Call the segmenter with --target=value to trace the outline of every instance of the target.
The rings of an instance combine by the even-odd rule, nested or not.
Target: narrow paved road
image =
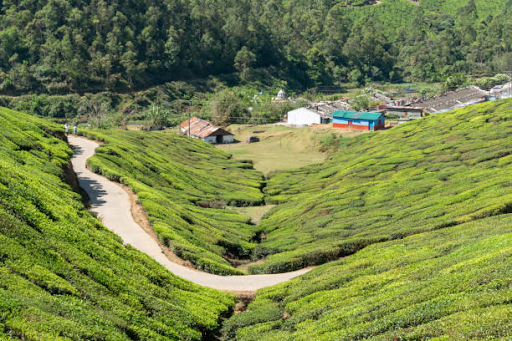
[[[69,144],[73,146],[75,152],[72,160],[73,168],[77,175],[80,185],[88,194],[91,200],[91,211],[97,214],[105,226],[121,237],[124,242],[145,253],[153,258],[177,276],[200,285],[221,290],[237,292],[242,291],[253,291],[289,280],[309,271],[309,268],[287,273],[243,276],[219,276],[195,270],[172,262],[165,256],[157,242],[136,223],[132,217],[129,196],[119,185],[100,175],[94,173],[86,168],[86,160],[94,155],[95,148],[99,146],[97,142],[68,135]]]

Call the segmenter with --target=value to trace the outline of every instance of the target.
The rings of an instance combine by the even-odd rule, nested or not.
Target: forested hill
[[[313,1],[203,0],[116,1],[32,0],[21,1],[0,0],[0,94],[17,94],[37,92],[62,93],[112,89],[125,90],[145,87],[176,79],[187,79],[237,71],[250,81],[252,68],[270,68],[284,79],[297,81],[304,86],[311,84],[328,84],[338,81],[364,82],[368,80],[439,80],[454,72],[478,74],[494,73],[512,68],[512,20],[510,0],[423,0],[419,2],[404,0],[384,0],[380,2],[319,0]]]

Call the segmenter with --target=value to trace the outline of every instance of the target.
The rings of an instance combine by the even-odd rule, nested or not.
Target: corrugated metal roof
[[[381,117],[382,113],[366,112],[357,112],[341,110],[336,110],[332,115],[333,117],[340,118],[354,119],[373,120],[378,120],[380,116]]]
[[[414,110],[421,111],[425,109],[424,107],[417,107],[399,106],[386,106],[386,109],[391,110]]]
[[[219,127],[213,125],[208,122],[193,116],[190,120],[190,135],[200,138],[204,138],[209,136],[226,135],[233,135],[233,134]],[[182,131],[186,134],[188,134],[189,124],[189,119],[180,125],[183,129]]]

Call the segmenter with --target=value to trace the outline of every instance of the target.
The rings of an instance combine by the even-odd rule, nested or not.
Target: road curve
[[[68,136],[68,141],[74,149],[74,155],[71,161],[80,185],[89,195],[91,202],[91,211],[97,214],[104,225],[122,238],[124,242],[145,253],[161,264],[177,276],[200,285],[220,290],[234,292],[253,291],[286,281],[308,272],[312,268],[307,268],[292,272],[277,274],[273,274],[238,276],[221,276],[199,271],[171,262],[165,255],[156,241],[139,225],[134,220],[131,213],[131,206],[128,193],[117,184],[100,175],[94,173],[86,168],[86,160],[94,155],[94,150],[100,145],[96,142],[82,138],[72,136]]]

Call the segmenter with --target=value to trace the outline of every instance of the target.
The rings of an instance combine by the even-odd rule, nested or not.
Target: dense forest
[[[418,2],[403,0],[366,1],[304,0],[293,1],[285,0],[262,1],[252,0],[173,0],[129,1],[30,0],[22,1],[2,0],[0,4],[0,93],[11,95],[34,93],[66,94],[108,90],[125,91],[145,88],[172,80],[190,80],[207,76],[238,72],[241,78],[249,81],[255,69],[271,68],[283,79],[291,79],[304,86],[353,82],[361,84],[374,80],[396,81],[401,80],[442,80],[454,73],[489,75],[512,69],[512,2],[508,0],[481,1],[477,0],[455,1],[426,0]]]

